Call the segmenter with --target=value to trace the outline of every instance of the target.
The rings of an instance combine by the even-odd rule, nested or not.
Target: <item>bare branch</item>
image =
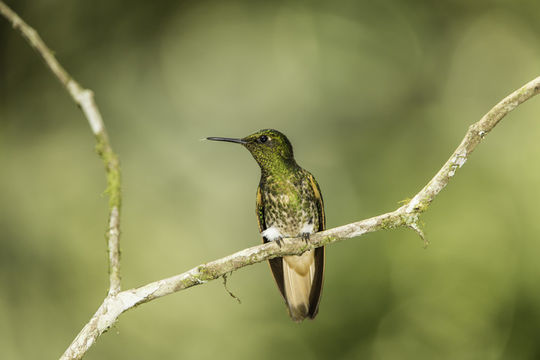
[[[506,115],[522,103],[536,95],[540,92],[540,77],[537,77],[512,93],[506,97],[497,104],[477,122],[470,126],[461,143],[443,166],[424,188],[406,205],[406,212],[409,213],[425,211],[431,202],[440,191],[447,185],[449,181],[465,163],[470,155],[477,146],[498,123]]]
[[[107,191],[110,197],[110,213],[108,237],[110,277],[110,286],[109,293],[92,318],[84,327],[60,359],[81,359],[100,335],[116,322],[122,313],[136,306],[173,293],[216,279],[241,268],[270,259],[287,255],[298,255],[308,250],[380,230],[407,226],[415,231],[425,240],[424,235],[418,223],[420,214],[426,210],[437,195],[464,164],[476,147],[503,117],[522,103],[540,92],[540,76],[531,81],[502,100],[477,122],[470,126],[463,140],[448,160],[427,185],[406,204],[391,212],[317,233],[312,235],[308,244],[301,238],[285,238],[281,247],[272,242],[242,250],[226,257],[198,266],[184,273],[150,283],[138,288],[120,291],[119,260],[119,211],[121,202],[119,165],[117,156],[111,149],[100,114],[94,102],[92,92],[81,88],[60,65],[36,32],[23,21],[0,0],[0,11],[38,52],[75,101],[83,110],[97,139],[97,151],[104,162],[107,173]]]
[[[61,359],[79,359],[101,334],[111,326],[122,313],[136,306],[179,291],[211,281],[241,268],[270,259],[287,255],[298,255],[308,250],[380,230],[401,227],[411,228],[419,234],[426,243],[423,233],[418,224],[420,214],[426,210],[437,195],[455,175],[457,170],[463,166],[474,149],[497,124],[503,117],[522,103],[540,92],[540,77],[538,77],[505,98],[490,110],[482,119],[470,126],[464,138],[450,158],[424,188],[406,204],[391,212],[356,222],[313,234],[308,245],[300,238],[285,238],[281,247],[272,242],[242,250],[226,257],[201,265],[181,274],[147,284],[138,288],[126,290],[107,298]]]
[[[110,283],[109,294],[116,294],[121,290],[120,283],[120,263],[119,259],[120,253],[119,248],[121,192],[120,171],[118,157],[111,148],[101,115],[95,102],[93,92],[80,86],[59,63],[51,51],[43,41],[37,32],[24,21],[2,1],[0,0],[0,12],[12,25],[14,29],[19,31],[26,40],[38,53],[43,59],[48,67],[68,92],[77,105],[81,108],[91,127],[97,141],[96,150],[104,163],[107,175],[107,187],[106,192],[109,196],[109,215],[107,236],[109,257],[109,279]]]

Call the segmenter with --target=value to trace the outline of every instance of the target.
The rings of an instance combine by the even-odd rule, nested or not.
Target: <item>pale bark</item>
[[[57,60],[53,53],[43,41],[37,32],[24,21],[2,1],[0,1],[0,12],[12,25],[14,29],[19,31],[22,35],[44,60],[47,66],[65,88],[74,101],[82,110],[97,140],[96,150],[104,163],[107,177],[107,187],[106,192],[109,196],[109,215],[107,237],[108,242],[110,287],[108,293],[113,294],[120,292],[120,253],[119,249],[121,193],[120,170],[118,158],[111,147],[101,114],[94,100],[94,95],[92,91],[81,87],[69,74]]]

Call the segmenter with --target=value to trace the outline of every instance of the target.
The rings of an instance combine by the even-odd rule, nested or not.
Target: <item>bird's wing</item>
[[[317,314],[323,286],[325,259],[325,251],[324,247],[315,248],[315,270],[310,295],[309,316],[313,319]],[[326,219],[324,209],[324,204],[321,192],[318,184],[312,174],[308,174],[309,181],[315,197],[316,201],[319,222],[318,231],[322,231],[326,229]]]
[[[310,184],[314,193],[317,205],[319,225],[318,231],[322,231],[326,229],[326,218],[324,210],[324,203],[320,189],[318,184],[313,175],[309,174],[309,178]]]
[[[275,258],[269,260],[270,267],[274,278],[282,296],[285,300],[287,302],[285,294],[282,258]],[[265,220],[265,207],[263,202],[261,189],[260,184],[257,190],[256,203],[256,212],[260,233],[267,229],[267,226]],[[269,241],[263,236],[263,244]]]

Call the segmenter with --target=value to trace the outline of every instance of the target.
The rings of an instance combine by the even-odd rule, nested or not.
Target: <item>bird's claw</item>
[[[305,232],[301,234],[302,239],[307,243],[309,243],[310,239],[310,234],[309,232]]]
[[[274,241],[277,243],[278,247],[280,247],[281,248],[283,244],[283,238],[281,237],[278,238]]]

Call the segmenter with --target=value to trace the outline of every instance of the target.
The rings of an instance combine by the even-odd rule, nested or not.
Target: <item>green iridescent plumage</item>
[[[264,242],[278,240],[283,237],[309,237],[310,233],[325,230],[324,206],[320,190],[313,176],[297,164],[294,158],[292,146],[286,136],[272,128],[260,131],[241,139],[223,138],[208,138],[209,140],[224,141],[239,143],[246,147],[260,166],[261,177],[257,193],[257,205],[256,209],[259,226]],[[295,321],[300,321],[307,317],[313,318],[317,315],[322,288],[324,269],[324,248],[319,248],[297,256],[289,256],[269,260],[273,275],[280,291],[287,304],[291,318]]]

